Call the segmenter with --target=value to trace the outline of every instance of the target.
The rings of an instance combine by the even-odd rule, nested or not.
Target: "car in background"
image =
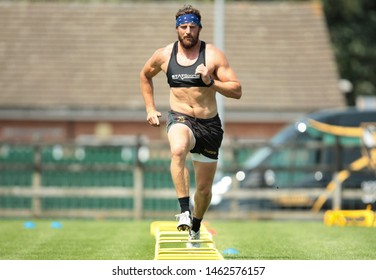
[[[319,131],[308,124],[310,119],[337,126],[352,127],[358,127],[363,123],[376,123],[376,110],[361,110],[354,108],[323,110],[307,115],[284,128],[278,133],[265,145],[257,149],[244,162],[241,169],[231,176],[224,177],[213,185],[213,194],[218,189],[229,190],[236,179],[240,189],[274,189],[285,190],[302,188],[303,189],[325,189],[333,177],[335,173],[348,168],[349,164],[362,157],[362,139],[358,137],[351,137],[337,136]],[[361,189],[365,192],[361,199],[347,199],[342,201],[342,209],[364,209],[367,204],[375,203],[376,195],[376,170],[365,170],[354,172],[342,183],[342,189]],[[268,199],[254,200],[244,199],[239,202],[245,209],[295,208],[293,207],[308,208],[312,207],[312,199],[300,199],[285,197],[285,199],[273,200]],[[329,198],[322,208],[332,208],[331,202]],[[225,200],[221,201],[222,205],[226,204]]]

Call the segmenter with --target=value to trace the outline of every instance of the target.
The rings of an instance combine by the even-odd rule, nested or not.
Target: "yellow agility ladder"
[[[179,232],[176,227],[176,222],[164,221],[156,221],[151,223],[150,229],[151,233],[156,239],[155,252],[154,260],[223,260],[223,257],[215,247],[215,245],[212,236],[205,226],[206,225],[201,225],[200,232],[200,240],[189,241],[189,242],[202,244],[200,248],[185,248],[188,241],[188,231],[183,231]]]

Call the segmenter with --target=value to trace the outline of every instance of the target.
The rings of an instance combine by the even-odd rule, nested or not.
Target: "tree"
[[[341,78],[349,80],[353,85],[353,90],[348,97],[348,105],[354,105],[357,96],[364,95],[376,95],[376,0],[322,0],[323,6],[338,67]]]

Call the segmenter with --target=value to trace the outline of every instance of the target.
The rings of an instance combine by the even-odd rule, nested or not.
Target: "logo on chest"
[[[175,74],[170,77],[174,80],[193,80],[200,79],[200,74]]]

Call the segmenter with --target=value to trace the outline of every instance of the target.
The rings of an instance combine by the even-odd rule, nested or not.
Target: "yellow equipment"
[[[371,207],[367,207],[367,209],[363,210],[330,210],[326,211],[324,217],[324,221],[325,225],[330,226],[336,225],[339,226],[359,226],[372,227],[376,227],[376,217],[375,212],[371,211]]]
[[[190,241],[189,242],[201,243],[201,248],[185,248],[188,241],[188,232],[186,231],[178,231],[176,228],[176,222],[164,221],[156,221],[151,223],[150,230],[151,234],[155,237],[156,241],[155,250],[155,260],[223,260],[224,258],[216,248],[212,236],[205,226],[206,225],[201,225],[200,232],[200,240]]]

